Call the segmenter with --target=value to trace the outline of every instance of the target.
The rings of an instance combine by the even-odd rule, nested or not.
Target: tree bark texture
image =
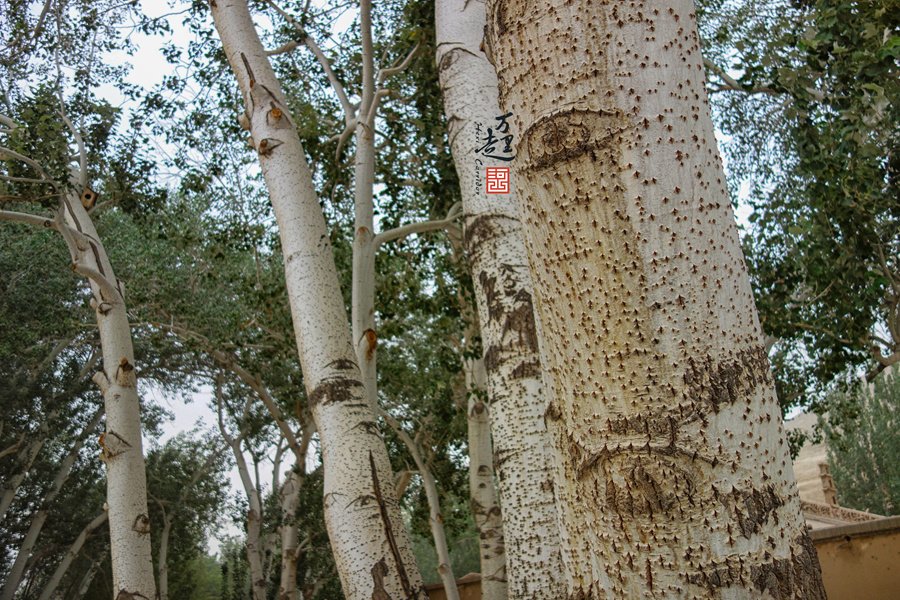
[[[476,191],[476,179],[483,179],[485,166],[503,166],[509,164],[474,153],[487,127],[495,127],[502,112],[498,103],[497,79],[493,68],[479,48],[485,21],[483,1],[440,0],[436,3],[437,57],[452,153],[460,181],[464,210],[464,241],[474,284],[482,335],[495,459],[499,480],[507,561],[508,594],[513,598],[563,598],[565,591],[553,486],[553,473],[549,441],[543,417],[548,402],[541,385],[542,372],[532,300],[532,288],[517,205],[513,194],[487,194],[483,185]]]
[[[106,416],[106,432],[100,437],[101,457],[107,468],[107,498],[115,598],[141,597],[154,598],[157,591],[153,574],[150,537],[150,526],[147,506],[145,465],[142,447],[140,411],[130,325],[126,311],[123,288],[116,278],[95,228],[78,195],[70,193],[63,197],[61,209],[68,227],[82,235],[74,241],[69,233],[63,234],[78,259],[72,269],[87,276],[93,292],[92,304],[95,310],[100,335],[103,358],[102,370],[94,375],[94,380],[103,392]],[[94,194],[89,189],[83,194]]]
[[[279,226],[285,260],[286,282],[309,403],[319,432],[325,471],[325,508],[326,522],[346,597],[351,600],[370,600],[374,598],[425,598],[424,586],[416,567],[396,496],[391,491],[392,476],[388,456],[366,393],[349,330],[328,233],[297,132],[279,84],[271,68],[244,1],[220,2],[210,3],[215,24],[245,100],[246,115]]]
[[[825,598],[816,553],[806,534],[770,371],[713,133],[693,3],[569,1],[528,2],[500,0],[489,3],[488,50],[498,69],[501,107],[514,114],[518,143],[514,165],[548,369],[557,392],[545,413],[555,448],[556,484],[570,598]]]
[[[489,405],[485,400],[487,396],[486,375],[482,359],[475,360],[467,359],[465,368],[467,397],[467,415],[469,458],[469,478],[473,516],[479,537],[479,552],[482,578],[481,588],[483,600],[505,600],[508,596],[506,559],[503,518],[494,479],[493,458]]]

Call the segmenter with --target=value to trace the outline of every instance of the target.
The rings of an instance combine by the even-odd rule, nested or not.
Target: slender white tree
[[[544,421],[547,399],[541,384],[542,371],[532,299],[532,287],[512,179],[509,194],[488,194],[484,181],[486,167],[508,166],[507,162],[490,156],[503,156],[504,140],[493,151],[479,152],[492,132],[497,139],[502,138],[496,71],[479,48],[486,20],[484,3],[479,0],[437,0],[436,9],[437,60],[453,158],[460,181],[463,204],[464,244],[474,284],[483,344],[491,427],[499,481],[507,562],[508,594],[515,598],[559,598],[565,594],[554,493],[549,439]],[[488,589],[494,573],[483,573],[484,588]]]
[[[426,592],[415,564],[395,494],[390,492],[392,477],[386,449],[380,436],[347,322],[327,230],[301,144],[280,85],[271,68],[245,1],[227,2],[211,2],[212,17],[245,100],[245,113],[242,120],[250,131],[276,215],[283,248],[287,288],[308,398],[319,432],[325,472],[325,505],[326,521],[345,595],[352,600],[395,597],[422,598]],[[373,94],[368,100],[376,103],[381,95]]]
[[[22,161],[36,171],[35,183],[50,184],[59,190],[59,202],[52,218],[0,210],[0,219],[16,220],[54,229],[61,233],[70,251],[73,270],[88,279],[93,295],[91,303],[95,311],[103,355],[102,369],[93,378],[103,393],[106,413],[106,432],[100,436],[101,458],[107,467],[107,491],[113,572],[113,587],[117,594],[151,597],[156,596],[156,586],[153,578],[146,493],[146,480],[141,434],[140,408],[130,326],[125,306],[123,285],[115,276],[108,257],[87,210],[96,204],[96,193],[87,187],[86,151],[82,136],[62,111],[59,116],[68,126],[79,149],[77,156],[78,168],[73,169],[70,184],[78,193],[51,178],[37,161],[6,148],[0,148],[0,153],[13,160]],[[17,125],[4,116],[1,120],[11,128]]]
[[[487,49],[498,70],[501,106],[513,116],[518,141],[515,170],[547,366],[557,392],[545,413],[555,448],[556,484],[569,598],[825,598],[816,555],[805,529],[761,333],[714,138],[693,3],[687,0],[666,3],[516,2],[496,0],[489,3]]]

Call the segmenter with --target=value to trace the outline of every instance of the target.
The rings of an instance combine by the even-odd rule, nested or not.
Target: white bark
[[[80,551],[90,534],[108,520],[107,512],[103,511],[86,526],[69,548],[64,557],[45,586],[38,600],[50,600],[63,577]]]
[[[532,284],[514,195],[487,194],[483,183],[485,166],[509,166],[505,162],[474,154],[488,127],[495,128],[502,113],[497,98],[497,80],[493,68],[479,49],[485,22],[484,3],[477,0],[441,0],[436,3],[437,57],[454,161],[459,176],[464,208],[465,245],[474,283],[484,346],[492,429],[502,505],[509,596],[517,598],[557,598],[565,594],[553,484],[553,474],[544,415],[548,400],[542,392],[540,358],[532,302]],[[516,190],[512,176],[510,190]]]
[[[717,152],[704,86],[704,72],[691,0],[652,4],[551,1],[531,4],[500,1],[489,6],[489,49],[497,66],[502,107],[514,114],[518,140],[515,168],[546,359],[557,393],[546,413],[558,464],[556,479],[569,598],[825,598],[815,552],[806,533],[756,312]]]
[[[220,373],[217,383],[216,395],[219,431],[232,451],[249,506],[246,518],[246,526],[247,532],[246,545],[251,581],[251,592],[253,600],[266,600],[266,579],[264,572],[264,549],[260,545],[262,514],[262,504],[258,485],[259,481],[258,472],[255,483],[252,478],[241,446],[244,442],[245,434],[244,428],[253,398],[248,398],[243,407],[243,413],[238,423],[240,434],[236,437],[230,436],[224,424],[222,388],[223,378]]]
[[[101,408],[96,411],[94,416],[85,427],[62,462],[52,483],[50,488],[44,497],[37,512],[34,516],[24,537],[15,560],[0,591],[0,600],[11,600],[20,584],[28,561],[31,556],[42,528],[49,515],[50,506],[67,480],[70,471],[75,462],[87,436],[93,433],[99,424],[105,411]]]
[[[297,570],[300,556],[299,545],[299,528],[296,522],[296,513],[298,508],[300,492],[303,484],[303,474],[305,470],[305,464],[296,462],[288,475],[280,493],[282,514],[281,525],[281,579],[278,600],[299,600],[297,588]]]
[[[429,522],[438,560],[437,570],[443,583],[445,594],[449,600],[459,600],[459,596],[455,577],[452,571],[450,555],[443,526],[443,519],[440,509],[440,501],[435,479],[422,456],[418,446],[402,428],[399,422],[383,409],[378,409],[378,413],[397,434],[406,446],[414,460],[426,492],[426,496],[429,506]]]
[[[252,22],[246,2],[238,0],[228,3],[219,0],[211,5],[216,27],[245,99],[246,115],[281,233],[287,288],[309,402],[318,428],[325,470],[325,508],[326,522],[346,597],[350,600],[368,600],[387,597],[420,598],[425,596],[424,585],[416,568],[396,497],[390,492],[391,472],[386,449],[378,431],[354,351],[326,227],[299,139],[278,81],[273,73]]]
[[[146,495],[146,479],[141,434],[140,409],[130,328],[121,285],[116,278],[95,228],[79,197],[71,193],[62,197],[60,209],[68,227],[59,227],[74,257],[73,270],[88,277],[94,296],[92,303],[95,309],[103,355],[103,369],[94,376],[104,395],[106,411],[106,432],[101,438],[102,456],[107,468],[107,493],[113,574],[113,587],[116,597],[128,596],[155,598],[156,588],[152,566],[149,523]]]
[[[488,404],[483,399],[487,393],[486,375],[482,359],[467,361],[466,369],[468,442],[469,450],[469,477],[473,515],[479,536],[479,551],[482,577],[481,586],[482,600],[505,600],[508,596],[503,517],[494,480],[493,457],[491,438],[491,422]]]

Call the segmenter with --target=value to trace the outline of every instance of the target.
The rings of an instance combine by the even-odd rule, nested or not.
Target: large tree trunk
[[[390,491],[391,471],[388,456],[367,396],[351,338],[327,230],[297,132],[279,84],[273,72],[255,30],[245,1],[222,2],[211,3],[213,17],[227,55],[244,96],[247,120],[276,215],[282,241],[287,287],[308,397],[320,437],[325,471],[325,508],[326,522],[345,595],[350,600],[370,600],[374,598],[424,598],[424,586],[415,564],[396,496]]]
[[[714,139],[692,1],[647,4],[572,2],[517,3],[501,0],[489,5],[489,51],[498,69],[501,105],[513,114],[518,135],[515,171],[547,361],[557,394],[546,412],[558,464],[556,481],[570,598],[825,598],[817,558],[806,533],[760,329]]]
[[[71,193],[62,198],[61,211],[69,228],[81,235],[74,237],[66,228],[60,228],[76,260],[73,270],[88,277],[93,293],[92,304],[95,309],[103,356],[103,369],[93,377],[104,395],[106,418],[106,433],[100,438],[101,456],[107,467],[107,495],[113,576],[113,590],[116,598],[135,597],[153,598],[157,595],[152,565],[149,520],[147,506],[145,465],[142,447],[140,409],[130,325],[126,311],[122,285],[116,278],[92,221],[82,203],[92,204],[95,200],[93,191],[85,189],[83,198]]]
[[[496,127],[499,110],[496,73],[479,48],[485,20],[483,1],[441,0],[436,3],[437,54],[444,104],[450,131],[451,148],[460,182],[464,208],[465,245],[474,283],[484,346],[493,440],[499,478],[507,561],[508,592],[512,598],[561,598],[565,592],[553,490],[553,476],[547,432],[543,417],[547,404],[541,382],[541,367],[532,302],[531,282],[515,197],[510,194],[487,194],[483,184],[476,189],[476,180],[484,181],[484,166],[504,166],[508,163],[474,154],[488,127]]]

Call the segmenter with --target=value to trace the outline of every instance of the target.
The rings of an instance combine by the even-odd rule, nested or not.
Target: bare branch
[[[0,153],[14,159],[24,162],[35,169],[41,174],[42,178],[41,180],[33,180],[39,183],[48,182],[55,183],[47,174],[38,162],[17,152],[5,147],[0,147]],[[18,181],[20,180],[10,178],[9,180]]]
[[[383,69],[378,72],[377,82],[379,86],[389,77],[398,74],[407,69],[416,55],[420,47],[418,43],[415,46],[399,65],[387,69]]]
[[[51,229],[58,230],[58,226],[51,218],[11,211],[4,211],[0,210],[0,219],[7,220],[17,221]]]
[[[103,298],[108,302],[122,300],[121,296],[116,285],[98,271],[87,266],[77,263],[73,263],[70,268],[74,271],[92,280],[100,287]]]
[[[354,118],[348,122],[344,130],[340,135],[332,137],[330,141],[338,140],[338,145],[335,154],[336,161],[340,155],[342,147],[346,141],[352,135],[356,128],[357,120]]]
[[[87,187],[87,180],[86,153],[83,139],[81,135],[76,129],[61,107],[58,113],[72,133],[79,150],[78,158],[79,164],[78,184],[82,188]]]
[[[355,115],[355,111],[346,94],[343,86],[332,69],[330,63],[323,52],[301,24],[272,0],[266,0],[267,4],[287,20],[289,24],[299,31],[303,38],[303,42],[315,56],[325,72],[332,87],[337,95],[345,113],[345,119],[349,127],[349,122]],[[296,46],[296,42],[290,42]],[[286,48],[290,43],[282,47]]]
[[[711,59],[704,57],[703,61],[705,66],[715,73],[717,76],[725,82],[725,86],[718,87],[713,91],[722,91],[729,90],[738,91],[750,94],[766,94],[774,96],[779,96],[783,93],[772,88],[770,83],[764,83],[751,88],[743,86],[736,80],[727,74],[724,69],[715,64]],[[824,92],[808,87],[804,89],[816,100],[820,102],[827,100],[827,96]]]
[[[4,450],[0,451],[0,458],[1,458],[9,454],[13,454],[18,452],[21,448],[24,443],[25,437],[25,432],[21,433],[17,442]]]
[[[291,52],[299,46],[299,43],[295,41],[290,41],[275,49],[269,50],[265,52],[266,56],[272,56],[289,53]]]
[[[382,244],[388,242],[404,238],[410,235],[447,229],[454,226],[454,222],[461,213],[461,204],[458,202],[452,206],[445,219],[415,223],[396,228],[380,233],[373,238],[373,244],[376,249]]]

